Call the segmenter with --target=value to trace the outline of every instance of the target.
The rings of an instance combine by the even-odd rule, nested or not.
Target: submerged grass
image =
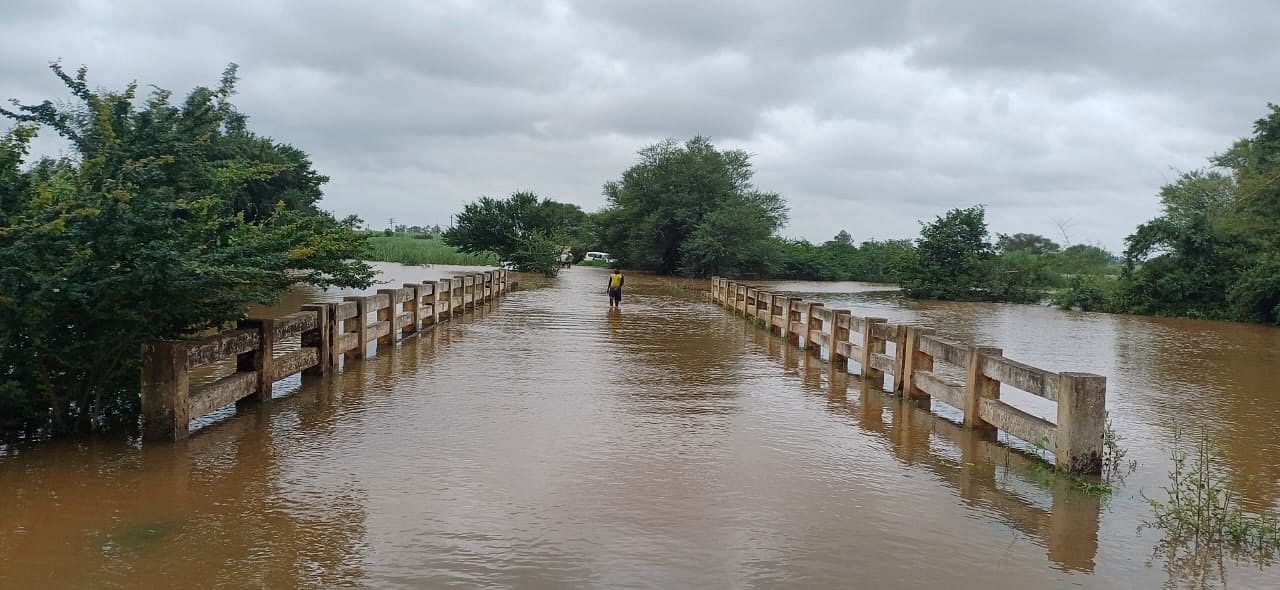
[[[447,245],[437,238],[419,238],[407,236],[370,236],[368,240],[369,246],[368,259],[372,260],[414,265],[436,264],[474,266],[496,266],[499,261],[493,253],[472,254],[459,252],[456,248]]]

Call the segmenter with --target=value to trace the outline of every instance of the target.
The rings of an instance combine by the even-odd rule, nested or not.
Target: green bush
[[[242,318],[250,304],[271,304],[298,281],[318,286],[364,287],[370,283],[374,272],[358,259],[365,245],[354,218],[339,220],[316,207],[325,178],[314,171],[305,152],[253,134],[228,100],[234,92],[235,67],[228,68],[218,89],[195,88],[180,105],[170,104],[170,92],[155,89],[147,100],[137,100],[135,84],[120,92],[90,90],[83,67],[73,76],[55,64],[51,67],[77,100],[68,106],[45,102],[0,111],[20,124],[0,142],[0,430],[37,435],[87,431],[117,425],[136,428],[139,412],[139,352],[144,342],[188,336]],[[69,142],[75,157],[41,160],[25,170],[21,165],[38,124],[55,130]]]
[[[1067,286],[1054,294],[1053,299],[1054,305],[1066,309],[1077,309],[1085,311],[1092,311],[1113,312],[1123,310],[1123,305],[1117,300],[1119,286],[1116,278],[1104,275],[1084,275],[1069,277]]]

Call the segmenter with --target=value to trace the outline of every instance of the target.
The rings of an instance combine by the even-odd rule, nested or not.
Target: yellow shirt
[[[619,273],[614,273],[609,275],[609,288],[613,289],[621,287],[623,282],[623,275]]]

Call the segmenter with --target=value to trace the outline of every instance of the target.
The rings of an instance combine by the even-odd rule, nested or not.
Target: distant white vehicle
[[[616,261],[606,252],[599,252],[591,251],[585,253],[583,260],[586,261],[593,261],[607,263],[612,263]]]

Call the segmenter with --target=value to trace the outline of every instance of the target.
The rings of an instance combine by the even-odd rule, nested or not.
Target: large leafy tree
[[[984,209],[981,205],[963,209],[954,209],[922,226],[920,238],[916,241],[915,257],[903,272],[902,287],[907,296],[922,298],[962,300],[983,298],[981,290],[989,279],[995,254],[993,246],[989,241]]]
[[[753,174],[748,153],[740,150],[718,150],[708,138],[698,136],[682,143],[670,139],[644,148],[639,153],[639,162],[624,172],[620,179],[605,184],[604,193],[610,205],[600,219],[607,225],[598,234],[605,247],[629,265],[654,270],[666,274],[749,274],[759,269],[771,248],[773,234],[787,219],[787,206],[778,194],[757,190],[750,181]]]
[[[515,192],[505,199],[485,197],[467,205],[457,216],[455,226],[444,232],[444,242],[464,252],[494,252],[505,262],[510,262],[518,270],[525,272],[541,272],[552,276],[558,268],[557,259],[564,248],[582,240],[588,224],[587,215],[577,206],[542,198],[531,192]]]
[[[0,430],[57,434],[119,424],[136,424],[139,349],[144,341],[185,336],[241,318],[250,303],[271,303],[298,281],[317,285],[366,286],[374,273],[358,259],[365,247],[354,218],[339,220],[315,207],[325,178],[315,172],[303,151],[254,135],[229,100],[234,93],[237,69],[229,66],[218,87],[194,89],[180,104],[171,104],[171,93],[159,89],[140,102],[134,84],[119,92],[90,89],[84,67],[71,75],[56,64],[51,67],[75,97],[70,104],[19,104],[0,113],[19,122],[0,142]],[[70,144],[72,157],[42,160],[23,170],[29,143],[38,127],[52,128]]]
[[[1161,190],[1162,215],[1140,226],[1126,241],[1124,275],[1121,292],[1122,307],[1135,312],[1230,319],[1280,324],[1280,106],[1269,105],[1269,114],[1255,122],[1253,135],[1237,141],[1228,151],[1211,159],[1212,168],[1185,173]]]

